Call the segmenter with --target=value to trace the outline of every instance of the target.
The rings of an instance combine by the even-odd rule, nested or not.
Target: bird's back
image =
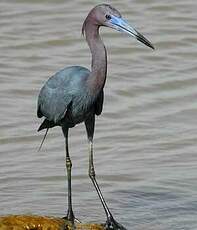
[[[90,75],[90,71],[86,68],[79,66],[72,66],[63,69],[50,78],[48,80],[42,88],[39,95],[38,100],[38,108],[37,113],[38,117],[44,116],[48,121],[58,125],[58,124],[64,117],[69,108],[72,110],[73,122],[78,123],[85,119],[84,117],[87,113],[92,104],[94,104],[98,107],[96,104],[97,98],[92,97],[86,84],[87,80]]]

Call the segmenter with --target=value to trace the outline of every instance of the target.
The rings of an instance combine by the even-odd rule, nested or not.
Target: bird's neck
[[[103,43],[99,34],[99,26],[95,25],[90,22],[88,24],[88,21],[85,27],[86,39],[90,48],[92,56],[92,63],[90,77],[88,78],[88,82],[89,88],[95,95],[95,93],[99,93],[103,88],[105,83],[107,71],[107,56],[105,47]]]

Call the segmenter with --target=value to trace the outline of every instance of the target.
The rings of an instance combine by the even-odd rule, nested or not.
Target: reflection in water
[[[196,30],[196,2],[191,0],[183,1],[160,2],[151,0],[148,4],[144,1],[126,1],[115,1],[113,5],[119,9],[128,21],[146,36],[152,40],[156,47],[155,53],[146,49],[135,41],[109,30],[102,29],[102,33],[108,52],[108,76],[105,91],[105,100],[103,114],[97,120],[95,140],[95,164],[99,183],[106,199],[115,216],[121,223],[134,229],[155,229],[160,230],[175,229],[197,229],[195,214],[197,210],[196,195],[196,134],[196,103],[194,99],[196,95]],[[42,136],[36,133],[39,122],[36,116],[36,103],[38,92],[46,79],[59,69],[69,65],[78,64],[89,67],[90,63],[89,49],[80,33],[82,22],[93,3],[87,1],[78,2],[50,1],[29,1],[16,0],[11,2],[1,2],[0,26],[1,46],[0,99],[1,113],[0,142],[1,146],[0,189],[1,214],[16,213],[30,213],[63,216],[67,206],[66,200],[67,188],[65,177],[64,156],[64,142],[58,127],[51,130],[41,152],[36,152]],[[99,201],[87,176],[88,160],[88,148],[83,124],[71,131],[70,151],[73,163],[73,199],[76,216],[82,220],[102,222],[105,217]]]

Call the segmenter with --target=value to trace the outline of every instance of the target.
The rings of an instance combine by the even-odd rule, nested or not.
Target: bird
[[[38,129],[38,131],[46,129],[44,140],[49,129],[57,126],[61,127],[65,140],[66,163],[68,190],[68,208],[66,218],[74,224],[76,219],[73,212],[72,203],[71,178],[71,172],[72,164],[69,152],[68,143],[68,135],[69,129],[80,123],[84,122],[85,124],[89,146],[89,176],[97,192],[105,212],[107,219],[105,225],[105,229],[126,229],[116,221],[108,207],[97,182],[93,159],[93,140],[95,125],[95,115],[99,116],[102,112],[103,108],[104,94],[104,89],[107,73],[107,54],[106,49],[100,36],[99,30],[102,26],[111,28],[128,34],[152,49],[154,48],[150,41],[141,34],[124,19],[119,11],[110,5],[106,4],[99,4],[92,8],[88,14],[82,26],[82,33],[85,37],[92,55],[91,68],[90,70],[85,67],[79,66],[69,66],[59,71],[49,78],[39,92],[37,107],[37,114],[38,118],[44,117],[45,118]]]

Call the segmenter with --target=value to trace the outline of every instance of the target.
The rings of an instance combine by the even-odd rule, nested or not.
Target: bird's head
[[[99,27],[100,26],[105,26],[116,30],[122,32],[126,33],[135,38],[139,41],[143,43],[149,47],[153,49],[154,49],[154,47],[151,43],[150,41],[149,41],[141,34],[131,26],[129,25],[127,21],[123,19],[119,11],[107,4],[100,4],[102,5],[98,5],[91,10],[86,20],[91,20],[91,22],[95,24]],[[83,33],[84,31],[84,29],[86,21],[85,20],[82,30]]]

